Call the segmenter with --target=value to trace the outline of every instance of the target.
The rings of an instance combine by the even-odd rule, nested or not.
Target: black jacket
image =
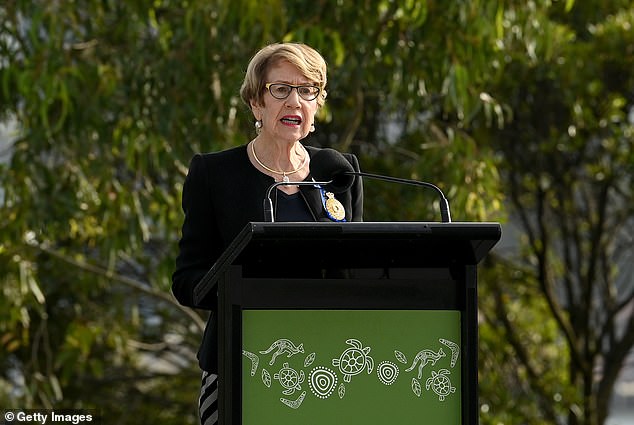
[[[267,189],[274,183],[274,179],[258,171],[249,161],[245,145],[224,151],[195,155],[191,161],[188,174],[183,187],[182,206],[185,214],[175,271],[172,277],[172,291],[179,302],[186,306],[211,310],[198,356],[201,369],[217,373],[217,325],[214,316],[217,310],[217,299],[210,299],[206,305],[194,305],[193,298],[194,287],[212,266],[226,248],[247,223],[264,221],[263,201]],[[335,195],[345,208],[347,221],[362,221],[363,199],[361,178],[356,178],[352,187],[348,191]],[[300,186],[300,191],[316,221],[330,221],[324,210],[320,191],[312,186]],[[360,171],[357,159],[353,154],[343,154],[356,171]],[[307,146],[308,155],[314,155],[319,149]]]

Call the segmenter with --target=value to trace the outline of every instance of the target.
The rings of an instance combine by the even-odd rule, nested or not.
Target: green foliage
[[[97,408],[109,413],[107,423],[137,423],[140,416],[157,423],[194,423],[198,375],[194,356],[205,314],[181,308],[169,295],[169,285],[181,222],[180,191],[193,152],[218,150],[248,142],[253,135],[252,117],[237,95],[248,59],[264,44],[279,41],[305,41],[321,51],[329,63],[328,99],[309,143],[358,153],[363,170],[438,183],[449,197],[455,221],[505,221],[507,203],[526,238],[521,253],[482,275],[482,423],[553,423],[569,411],[591,411],[585,403],[605,403],[612,392],[609,379],[601,393],[588,393],[579,382],[592,373],[599,352],[575,353],[584,304],[575,308],[549,296],[544,278],[559,290],[568,278],[578,284],[605,280],[606,293],[617,293],[616,306],[627,300],[627,285],[613,286],[619,271],[596,266],[603,273],[565,274],[572,264],[579,269],[587,258],[613,259],[598,254],[618,252],[619,230],[632,220],[632,130],[633,10],[627,1],[373,1],[190,0],[74,1],[8,0],[0,6],[0,119],[17,121],[19,131],[9,148],[0,152],[0,347],[0,405],[12,407]],[[439,220],[438,207],[433,192],[366,181],[366,220]],[[611,380],[622,364],[619,352],[607,373]],[[576,234],[553,211],[575,219]],[[616,208],[601,209],[606,192]],[[567,245],[580,247],[572,256],[561,255]],[[539,218],[546,232],[532,228]]]
[[[486,338],[509,341],[514,364],[522,364],[515,373],[512,366],[500,374],[516,381],[514,396],[524,393],[534,393],[533,403],[513,404],[506,400],[490,401],[490,423],[496,423],[512,410],[525,417],[543,417],[544,422],[567,415],[569,423],[599,424],[605,422],[615,381],[634,343],[629,333],[634,327],[625,307],[634,299],[633,284],[628,272],[632,254],[627,228],[631,227],[634,208],[631,189],[634,182],[633,132],[631,90],[634,85],[632,57],[622,52],[632,50],[634,14],[630,6],[597,22],[587,14],[584,28],[580,28],[580,15],[576,11],[573,25],[547,21],[539,15],[509,15],[507,26],[518,29],[504,40],[505,49],[511,52],[505,67],[521,85],[510,79],[499,79],[495,92],[513,111],[514,119],[489,138],[505,159],[499,168],[508,196],[512,216],[525,237],[523,249],[511,256],[510,266],[522,271],[524,289],[535,287],[543,300],[521,301],[522,317],[514,313],[519,291],[513,284],[503,291],[497,283],[490,288],[497,302],[497,314],[488,318]],[[530,321],[549,316],[552,322],[540,321],[539,343],[524,332]],[[497,375],[499,366],[485,363],[483,367]],[[565,353],[566,357],[549,358],[547,352]],[[553,324],[558,333],[544,340]],[[619,324],[614,318],[624,315],[625,319]],[[497,414],[501,405],[507,410]]]
[[[539,285],[531,275],[529,268],[519,269],[512,263],[501,262],[494,267],[482,268],[480,279],[485,282],[479,292],[481,318],[479,339],[480,347],[480,364],[479,369],[481,401],[481,424],[518,423],[551,424],[554,417],[565,417],[568,409],[581,403],[579,396],[570,384],[568,375],[569,361],[565,342],[561,337],[557,324],[550,316],[548,304],[540,294]]]

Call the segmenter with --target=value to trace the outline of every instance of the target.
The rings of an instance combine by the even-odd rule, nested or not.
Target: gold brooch
[[[329,216],[335,220],[340,221],[345,218],[345,210],[341,202],[337,200],[332,192],[326,192],[325,194],[327,198],[325,202],[325,208]]]

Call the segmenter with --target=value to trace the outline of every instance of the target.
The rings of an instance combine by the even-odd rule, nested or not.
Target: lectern
[[[200,303],[213,292],[218,294],[219,351],[219,401],[221,425],[285,424],[399,424],[472,425],[478,423],[477,356],[477,265],[502,236],[499,223],[356,222],[352,223],[252,223],[246,226],[195,289],[195,298]]]

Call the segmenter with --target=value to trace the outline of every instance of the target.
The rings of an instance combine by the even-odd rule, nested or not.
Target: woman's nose
[[[287,107],[296,107],[300,106],[300,97],[298,92],[297,89],[293,89],[289,95],[285,100],[285,103]]]

